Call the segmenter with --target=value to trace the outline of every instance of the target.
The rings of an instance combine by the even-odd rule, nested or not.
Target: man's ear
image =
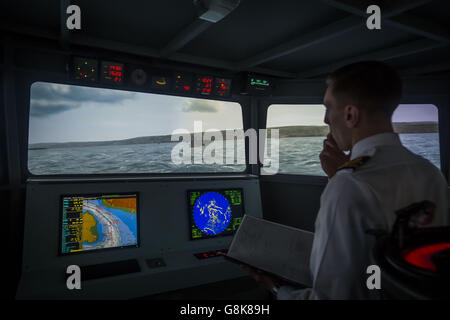
[[[360,118],[360,110],[354,105],[346,105],[344,111],[344,115],[345,119],[344,120],[346,124],[347,128],[354,128],[358,125]]]

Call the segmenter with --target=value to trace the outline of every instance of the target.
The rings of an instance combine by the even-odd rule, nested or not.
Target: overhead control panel
[[[175,84],[174,86],[175,92],[182,93],[188,93],[192,91],[192,76],[188,74],[179,73],[175,73]]]
[[[91,82],[97,82],[98,76],[98,61],[94,59],[83,58],[77,57],[73,57],[72,73],[72,77],[76,80],[86,81]]]
[[[155,75],[151,76],[151,88],[153,89],[167,91],[170,89],[171,85],[171,80],[169,76],[158,75]]]
[[[272,82],[271,78],[254,75],[249,75],[248,77],[247,86],[247,90],[249,94],[254,95],[270,95],[272,91]]]
[[[205,95],[211,95],[212,91],[213,77],[209,76],[199,76],[198,78],[197,76],[196,87],[196,91],[198,94]]]
[[[193,96],[208,96],[213,97],[226,98],[231,96],[231,89],[232,79],[221,76],[198,74],[187,72],[180,72],[172,70],[163,70],[146,68],[142,66],[130,65],[121,62],[80,57],[73,57],[71,61],[71,78],[74,80],[93,83],[100,83],[115,86],[138,87],[142,89],[148,88],[150,90],[159,92],[172,93]]]
[[[220,97],[226,97],[230,96],[231,92],[231,79],[221,78],[215,78],[214,86],[213,90],[213,94]]]
[[[101,79],[103,83],[113,84],[117,85],[121,85],[123,82],[124,64],[115,62],[102,61]]]

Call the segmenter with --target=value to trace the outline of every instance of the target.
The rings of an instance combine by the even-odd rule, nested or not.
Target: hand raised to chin
[[[323,143],[323,149],[319,156],[321,163],[322,168],[327,175],[331,179],[336,173],[338,168],[350,159],[350,155],[351,154],[347,155],[341,150],[339,148],[331,133],[329,133]]]

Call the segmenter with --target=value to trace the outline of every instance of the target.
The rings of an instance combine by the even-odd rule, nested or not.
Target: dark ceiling
[[[450,73],[450,0],[387,0],[381,1],[339,0],[242,0],[237,8],[220,21],[214,23],[199,19],[192,0],[95,0],[41,0],[37,1],[8,0],[0,2],[1,18],[0,29],[75,44],[93,46],[150,57],[213,67],[233,71],[248,71],[289,78],[311,78],[320,77],[340,65],[363,59],[374,59],[386,61],[407,75],[438,74]],[[68,4],[77,4],[81,9],[81,30],[70,32],[60,26],[68,16],[60,8],[66,8]],[[366,8],[373,3],[380,6],[382,19],[381,30],[369,30],[366,26]]]

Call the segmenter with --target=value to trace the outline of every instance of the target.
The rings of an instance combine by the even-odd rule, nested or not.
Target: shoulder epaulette
[[[347,162],[340,166],[337,170],[345,169],[350,168],[354,170],[360,167],[366,163],[370,158],[369,156],[361,156],[363,157],[358,157],[352,160]]]

